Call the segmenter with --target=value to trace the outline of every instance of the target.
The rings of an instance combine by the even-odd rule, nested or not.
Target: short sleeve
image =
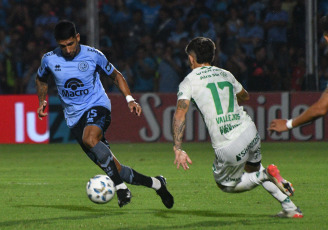
[[[42,60],[41,58],[41,64],[37,71],[38,76],[41,78],[45,76],[49,75],[48,64],[46,56],[43,56]]]
[[[107,76],[111,74],[114,70],[115,69],[113,65],[107,60],[106,56],[99,51],[97,50],[101,55],[96,55],[97,60],[96,62],[99,67],[104,71]]]
[[[228,71],[230,78],[231,76],[231,82],[233,86],[234,92],[237,94],[242,91],[243,87],[239,81],[237,81],[233,74],[232,74],[229,72]]]
[[[187,78],[186,78],[180,83],[178,92],[177,96],[178,100],[184,99],[191,100],[192,96],[192,89],[190,80]]]

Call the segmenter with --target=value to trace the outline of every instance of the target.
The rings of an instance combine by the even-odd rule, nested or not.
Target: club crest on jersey
[[[84,61],[80,62],[78,65],[78,69],[83,72],[87,71],[89,67],[88,63]]]
[[[62,90],[62,96],[65,97],[76,97],[84,95],[86,95],[90,92],[89,91],[88,89],[78,89],[84,86],[83,82],[80,80],[76,78],[72,78],[70,79],[69,79],[65,82],[64,87],[65,89]]]

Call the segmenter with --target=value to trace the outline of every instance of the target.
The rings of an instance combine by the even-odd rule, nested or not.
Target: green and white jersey
[[[220,148],[228,144],[235,139],[253,122],[243,109],[243,107],[238,105],[236,94],[242,91],[242,86],[229,71],[212,66],[201,67],[196,68],[189,74],[185,78],[179,85],[178,100],[185,99],[190,100],[195,103],[203,117],[211,138],[213,148]]]

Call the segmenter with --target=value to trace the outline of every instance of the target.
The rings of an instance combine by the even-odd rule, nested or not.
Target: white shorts
[[[244,132],[239,135],[236,139],[232,140],[230,144],[221,148],[214,149],[216,157],[213,164],[213,173],[215,181],[219,184],[226,186],[234,186],[240,182],[241,177],[243,173],[246,162],[256,163],[262,160],[262,158],[260,149],[261,145],[261,140],[257,130],[253,122]]]

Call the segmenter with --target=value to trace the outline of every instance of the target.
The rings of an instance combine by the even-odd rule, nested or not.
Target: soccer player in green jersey
[[[181,165],[186,171],[192,162],[187,153],[182,148],[182,140],[185,128],[185,124],[186,114],[190,105],[190,101],[194,102],[202,115],[210,135],[215,156],[213,167],[213,174],[217,185],[222,191],[230,193],[238,193],[250,190],[261,184],[267,191],[281,203],[283,210],[277,214],[278,217],[299,218],[303,217],[302,213],[289,198],[294,192],[291,183],[282,178],[277,167],[272,164],[265,168],[261,164],[262,158],[260,148],[261,141],[258,132],[254,123],[238,103],[249,99],[249,94],[235,78],[230,72],[211,65],[215,54],[215,45],[211,39],[202,37],[196,37],[186,46],[186,51],[192,72],[186,76],[179,86],[177,106],[172,123],[173,132],[175,160],[178,170]]]

